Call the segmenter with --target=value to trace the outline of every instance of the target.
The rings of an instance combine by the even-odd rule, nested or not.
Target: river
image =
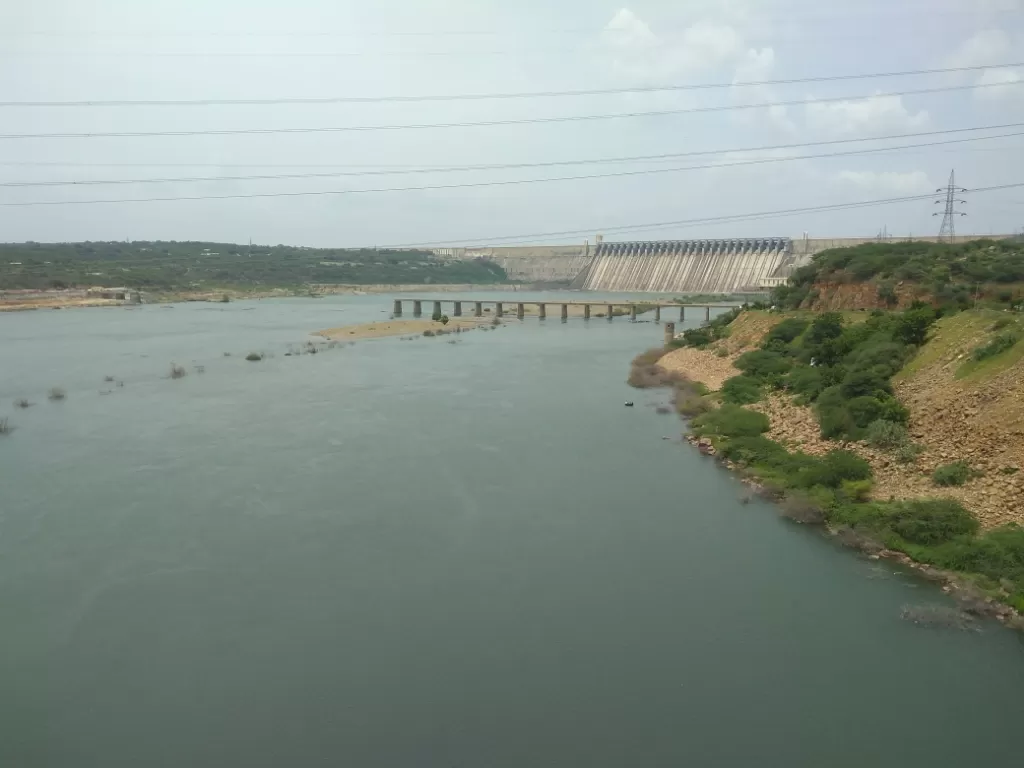
[[[16,429],[0,442],[0,763],[15,768],[182,768],[349,766],[353,768],[884,767],[1003,765],[1018,757],[1024,652],[1019,636],[990,624],[979,633],[922,629],[899,619],[902,605],[946,601],[937,589],[841,550],[814,532],[788,524],[764,501],[742,505],[737,480],[679,441],[681,423],[652,409],[666,394],[631,390],[624,383],[632,356],[661,340],[654,323],[538,320],[442,339],[374,340],[291,358],[284,353],[314,330],[388,317],[389,296],[362,296],[0,314],[0,412]],[[45,393],[55,385],[67,389],[66,401],[49,402]],[[189,369],[182,380],[167,376],[172,360]],[[261,363],[243,360],[251,350],[270,353]],[[19,396],[36,403],[25,411],[12,407]]]

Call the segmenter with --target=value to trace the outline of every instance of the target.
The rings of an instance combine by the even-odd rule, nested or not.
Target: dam
[[[659,241],[653,242],[603,242],[598,244],[594,257],[584,273],[577,278],[582,290],[625,292],[669,292],[725,294],[737,292],[762,290],[762,281],[773,276],[782,266],[792,266],[792,242],[787,238],[756,239]]]
[[[434,255],[443,259],[463,260],[484,259],[500,265],[513,283],[556,284],[582,291],[728,294],[766,291],[786,283],[794,270],[808,263],[814,255],[828,249],[849,247],[878,241],[878,237],[812,238],[805,233],[801,238],[775,237],[612,242],[597,234],[592,245],[588,240],[578,245],[544,245],[469,247],[434,249]],[[888,237],[886,242],[949,242],[948,237]],[[959,243],[977,239],[976,235],[956,236],[953,242]],[[988,235],[992,239],[1006,239],[1013,235]]]

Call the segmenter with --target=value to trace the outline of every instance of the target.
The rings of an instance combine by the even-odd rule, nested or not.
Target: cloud
[[[949,58],[949,67],[967,67],[982,66],[999,62],[1011,54],[1013,49],[1009,36],[1002,29],[985,29],[976,33],[961,44]]]
[[[934,186],[923,171],[899,172],[852,171],[848,170],[837,173],[834,178],[840,184],[854,187],[865,192],[905,195],[926,194],[934,190]]]
[[[999,69],[986,69],[978,79],[978,85],[993,86],[978,89],[976,93],[977,98],[991,101],[1014,97],[1024,93],[1020,87],[1012,87],[1019,85],[1024,78],[1019,70],[1004,68]]]
[[[687,27],[679,34],[675,34],[669,39],[660,38],[646,22],[626,7],[618,11],[601,33],[601,43],[615,70],[639,80],[659,80],[713,69],[736,61],[744,51],[742,35],[731,25],[702,20]]]
[[[775,52],[773,48],[767,47],[759,50],[751,48],[737,62],[732,82],[736,84],[742,83],[763,82],[771,79],[775,69]],[[760,111],[741,110],[734,113],[734,121],[742,123],[749,123],[766,118],[774,125],[787,132],[794,132],[796,128],[785,106],[773,106]],[[733,102],[738,104],[753,103],[768,103],[779,99],[775,90],[768,86],[738,86],[732,89]]]
[[[923,110],[913,113],[903,104],[902,97],[878,95],[862,99],[833,102],[809,102],[805,107],[805,116],[808,127],[836,135],[847,135],[887,131],[902,131],[923,128],[930,120],[928,112]]]

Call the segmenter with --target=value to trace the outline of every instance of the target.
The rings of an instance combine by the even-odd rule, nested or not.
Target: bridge
[[[474,317],[483,317],[485,305],[493,308],[493,317],[504,317],[506,306],[515,306],[515,316],[521,320],[525,317],[527,306],[536,306],[540,320],[547,320],[547,306],[559,307],[560,319],[566,321],[569,316],[569,307],[583,307],[583,320],[591,319],[593,307],[605,307],[604,315],[609,322],[614,318],[616,309],[625,309],[631,321],[636,321],[638,314],[654,310],[654,322],[661,322],[662,309],[679,310],[679,322],[686,322],[686,310],[702,311],[704,323],[710,321],[712,309],[732,310],[736,304],[712,303],[686,304],[655,302],[583,301],[509,301],[505,299],[492,299],[487,300],[398,298],[393,300],[393,314],[396,318],[403,316],[405,302],[411,303],[413,317],[421,317],[424,303],[433,303],[432,317],[443,315],[444,305],[452,304],[452,317],[462,317],[464,305],[471,305]]]

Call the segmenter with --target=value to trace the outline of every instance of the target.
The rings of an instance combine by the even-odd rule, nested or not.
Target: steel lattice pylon
[[[939,235],[940,239],[948,238],[950,243],[955,242],[955,217],[960,216],[967,216],[966,212],[955,211],[956,204],[966,204],[966,201],[956,197],[958,193],[967,192],[965,188],[957,187],[955,183],[955,168],[950,175],[947,187],[937,189],[936,192],[946,192],[945,199],[935,200],[936,204],[946,203]],[[939,216],[938,211],[932,216]]]

